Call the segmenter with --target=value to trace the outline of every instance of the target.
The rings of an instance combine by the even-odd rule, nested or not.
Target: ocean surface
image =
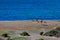
[[[36,19],[49,20],[60,20],[60,0],[0,0],[0,20],[32,20]]]

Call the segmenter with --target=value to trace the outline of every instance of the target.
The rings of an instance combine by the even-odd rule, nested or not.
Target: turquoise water
[[[0,20],[30,20],[37,19],[50,20],[60,20],[60,0],[0,0]]]

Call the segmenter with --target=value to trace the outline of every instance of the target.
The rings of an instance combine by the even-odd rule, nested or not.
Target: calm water
[[[51,20],[60,20],[60,0],[0,0],[0,20],[29,20],[38,19]]]

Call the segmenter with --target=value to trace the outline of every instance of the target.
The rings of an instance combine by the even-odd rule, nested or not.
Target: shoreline
[[[1,21],[25,21],[23,20],[0,20]],[[44,20],[42,19],[31,19],[34,20]],[[49,19],[43,19],[46,20],[51,20]],[[60,19],[56,19],[59,20],[60,20]],[[28,20],[30,20],[29,18]],[[53,20],[53,19],[52,18],[52,20]]]
[[[36,21],[34,20],[0,20],[1,21]],[[45,21],[60,21],[60,20],[42,20]]]

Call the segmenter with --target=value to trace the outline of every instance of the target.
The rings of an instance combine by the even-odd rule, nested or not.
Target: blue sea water
[[[49,20],[60,20],[60,0],[0,0],[0,20],[32,20],[36,19]]]

